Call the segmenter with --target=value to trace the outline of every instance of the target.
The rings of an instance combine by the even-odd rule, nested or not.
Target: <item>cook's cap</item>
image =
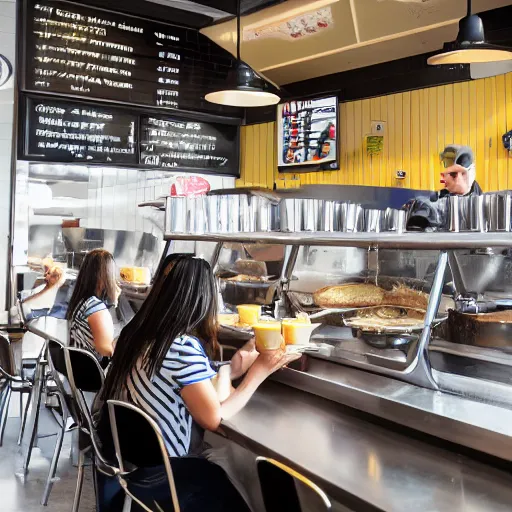
[[[466,169],[470,169],[474,164],[474,156],[473,152],[471,148],[467,146],[451,144],[445,147],[444,151],[440,154],[441,160],[446,168],[456,164],[460,165]]]

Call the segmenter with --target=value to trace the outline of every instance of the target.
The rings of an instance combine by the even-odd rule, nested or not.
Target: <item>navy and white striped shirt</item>
[[[77,307],[73,313],[70,322],[70,346],[90,351],[100,362],[104,357],[95,350],[94,339],[87,319],[93,314],[99,311],[108,309],[105,303],[95,296],[83,300]]]
[[[187,335],[183,335],[172,343],[164,359],[161,368],[156,371],[154,377],[149,377],[141,359],[130,373],[124,389],[118,398],[138,406],[156,420],[160,427],[170,456],[184,456],[188,454],[191,447],[191,441],[193,426],[193,420],[181,396],[181,390],[186,386],[214,377],[216,373],[213,369],[201,343],[197,338]]]

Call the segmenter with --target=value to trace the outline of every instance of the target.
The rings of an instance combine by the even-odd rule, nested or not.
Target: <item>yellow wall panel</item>
[[[512,128],[512,73],[500,76],[340,104],[340,170],[308,173],[279,174],[277,170],[277,147],[275,122],[241,128],[241,176],[236,186],[256,186],[270,188],[295,188],[305,184],[329,184],[387,186],[434,190],[441,187],[439,180],[442,169],[438,155],[448,143],[469,144],[476,154],[477,179],[485,191],[512,188],[512,158],[502,146],[501,136]],[[371,133],[371,121],[385,121],[384,148],[381,154],[369,157],[366,152],[365,136]],[[396,180],[396,171],[401,169],[407,172],[406,180]]]

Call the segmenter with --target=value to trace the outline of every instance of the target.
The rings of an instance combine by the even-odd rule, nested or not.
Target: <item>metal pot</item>
[[[512,197],[510,191],[505,191],[507,192],[487,194],[484,196],[485,212],[488,224],[488,230],[492,232],[501,231],[511,231],[512,201]]]

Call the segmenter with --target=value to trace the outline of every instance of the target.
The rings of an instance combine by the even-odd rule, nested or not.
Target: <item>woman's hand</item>
[[[239,378],[244,375],[257,359],[260,354],[256,351],[255,344],[255,340],[256,339],[252,338],[240,349],[235,353],[231,360],[231,379],[234,380]]]
[[[300,358],[302,354],[296,352],[294,353],[288,353],[281,349],[262,352],[257,358],[249,371],[250,376],[255,375],[264,380],[274,372],[284,367],[290,363]]]

